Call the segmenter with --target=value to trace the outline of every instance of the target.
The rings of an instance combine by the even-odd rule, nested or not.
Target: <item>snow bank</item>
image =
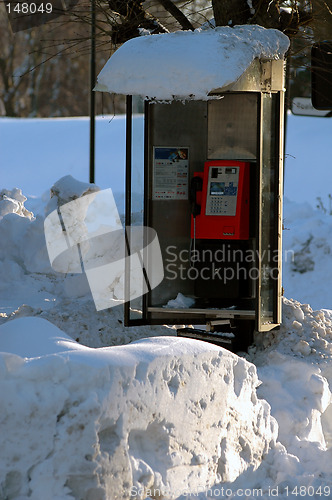
[[[32,213],[25,208],[24,204],[27,199],[22,193],[20,189],[16,188],[10,191],[8,190],[2,190],[0,194],[0,269],[1,281],[0,280],[1,307],[0,313],[9,306],[10,311],[15,309],[17,298],[20,302],[23,296],[31,298],[31,280],[30,273],[42,273],[53,274],[47,254],[43,229],[43,217],[39,216],[34,218]],[[17,294],[14,307],[11,302],[15,293]],[[45,298],[49,298],[49,294],[45,294]],[[37,288],[40,289],[40,282]]]
[[[24,203],[27,199],[22,193],[21,189],[15,188],[11,190],[4,189],[0,191],[0,220],[6,215],[10,213],[14,213],[20,216],[24,217],[33,218],[33,213],[29,211],[24,207]]]
[[[50,200],[46,206],[45,211],[45,215],[47,215],[52,211],[56,209],[60,206],[76,199],[99,191],[101,189],[94,184],[82,182],[76,179],[70,175],[62,176],[56,183],[54,183],[50,190]]]
[[[52,283],[55,273],[51,266],[46,246],[44,227],[44,216],[38,215],[34,218],[32,213],[25,208],[24,204],[27,199],[20,190],[16,188],[11,191],[3,190],[0,194],[0,271],[1,275],[0,292],[2,299],[0,309],[11,312],[23,304],[29,299],[29,305],[46,308],[54,298],[54,287]],[[100,190],[96,185],[78,181],[68,174],[60,179],[51,187],[48,201],[45,208],[46,215],[60,205]],[[63,295],[73,298],[91,294],[85,276],[68,275],[66,280],[62,275],[57,275],[58,283],[65,281],[62,291]],[[79,212],[76,217],[82,216]]]
[[[271,405],[273,416],[277,419],[279,426],[278,440],[286,447],[288,452],[293,454],[299,458],[301,462],[310,464],[311,473],[322,474],[330,474],[330,462],[324,459],[324,450],[329,449],[332,455],[332,393],[332,310],[313,311],[309,304],[302,304],[297,301],[284,299],[283,308],[283,322],[279,331],[266,334],[262,337],[264,350],[252,353],[252,359],[258,367],[258,374],[263,383],[258,390],[259,396],[268,400]]]
[[[7,498],[94,499],[109,499],[146,498],[145,492],[159,490],[168,498],[177,498],[183,493],[209,487],[220,478],[231,482],[247,469],[256,470],[268,450],[276,445],[277,423],[270,416],[269,404],[256,398],[258,381],[255,367],[244,359],[213,345],[193,340],[164,337],[141,340],[128,346],[94,349],[79,345],[54,326],[41,318],[22,318],[8,322],[0,327],[0,349],[1,353],[0,364],[2,403],[2,420],[0,473],[2,495]]]
[[[180,98],[207,99],[209,92],[237,81],[255,58],[268,59],[282,58],[288,49],[289,41],[287,36],[275,29],[266,29],[257,25],[244,25],[246,26],[224,27],[208,30],[182,31],[171,33],[139,37],[129,40],[113,54],[98,76],[98,83],[95,90],[113,92],[123,94],[147,96],[152,99],[163,100],[173,99],[175,95]]]

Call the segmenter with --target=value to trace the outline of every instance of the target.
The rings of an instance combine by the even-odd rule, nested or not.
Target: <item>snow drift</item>
[[[79,345],[53,325],[41,318],[20,318],[0,326],[0,361],[2,405],[1,462],[0,466],[1,490],[5,498],[27,497],[32,498],[118,499],[145,498],[147,490],[159,490],[168,498],[176,498],[183,493],[207,488],[219,480],[233,481],[248,468],[256,469],[264,456],[276,442],[277,424],[270,414],[270,405],[256,397],[258,379],[254,365],[221,348],[194,340],[163,337],[140,340],[127,346],[93,349]]]
[[[278,490],[280,498],[286,498],[301,485],[311,498],[330,497],[332,448],[331,405],[332,371],[332,312],[326,309],[315,311],[307,304],[285,299],[281,329],[262,335],[262,346],[253,346],[246,358],[255,364],[261,385],[256,390],[257,378],[255,367],[241,359],[214,346],[174,338],[175,329],[163,326],[124,328],[122,307],[96,313],[91,295],[81,275],[64,275],[55,273],[48,263],[43,230],[43,217],[32,218],[22,210],[13,214],[11,202],[0,221],[1,312],[0,355],[0,379],[2,399],[2,452],[0,460],[1,480],[0,495],[7,499],[49,498],[61,500],[65,498],[114,499],[113,488],[123,488],[123,475],[129,480],[125,487],[137,497],[155,486],[179,488],[177,500],[189,497],[184,487],[202,490],[220,479],[222,483],[212,486],[212,493],[193,493],[194,498],[220,497],[220,489],[259,488],[264,499],[273,488]],[[325,271],[324,280],[328,286],[330,269],[328,265],[329,250],[332,246],[330,217],[299,205],[285,205],[288,212],[287,226],[295,231],[287,233],[286,248],[294,248],[294,260],[286,264],[286,294],[292,279],[295,287],[303,277],[317,300],[329,304],[330,296],[320,284],[323,279],[317,270]],[[70,192],[71,199],[84,194],[86,187],[79,186]],[[100,347],[125,344],[146,337],[141,341],[123,347],[95,349]],[[13,200],[23,195],[14,190],[5,194]],[[308,246],[304,246],[309,233],[313,235]],[[271,406],[271,418],[267,404],[256,397],[265,399]],[[314,269],[305,266],[307,256]],[[310,290],[297,289],[299,294]]]
[[[22,193],[21,189],[15,188],[11,191],[4,189],[0,191],[0,221],[3,216],[9,213],[14,213],[24,217],[32,218],[33,214],[25,208],[24,203],[27,199]]]

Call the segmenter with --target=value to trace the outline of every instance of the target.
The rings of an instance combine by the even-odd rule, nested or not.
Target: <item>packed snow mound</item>
[[[28,273],[53,273],[49,261],[47,254],[43,226],[43,217],[38,215],[34,219],[32,213],[25,209],[24,204],[26,197],[22,195],[20,189],[16,189],[11,192],[12,197],[9,201],[9,196],[5,195],[5,198],[0,203],[6,203],[5,209],[6,213],[0,218],[0,267],[1,277],[0,290],[8,289],[19,284],[21,279],[24,280],[24,276]],[[17,211],[12,210],[17,207]],[[1,192],[9,192],[5,190]]]
[[[276,446],[277,424],[271,416],[268,402],[256,398],[256,388],[259,383],[254,365],[219,347],[194,340],[162,337],[141,340],[126,346],[97,349],[80,346],[47,321],[39,318],[21,318],[0,326],[0,359],[2,404],[1,463],[1,490],[5,498],[21,497],[63,499],[113,499],[146,498],[146,492],[160,490],[166,499],[177,498],[183,493],[209,487],[219,480],[232,481],[249,468],[256,470],[266,454]]]
[[[98,83],[95,90],[147,97],[158,100],[167,100],[175,98],[208,99],[208,94],[213,90],[236,82],[247,69],[255,58],[266,59],[278,59],[283,57],[289,46],[289,40],[287,36],[275,29],[266,29],[257,25],[246,25],[231,27],[219,27],[209,30],[181,31],[171,33],[139,37],[129,40],[113,54],[98,76]]]
[[[5,215],[13,213],[18,215],[22,217],[26,217],[32,219],[34,214],[25,208],[24,203],[27,199],[22,193],[21,189],[15,188],[11,190],[4,189],[0,191],[0,221]]]
[[[75,341],[51,323],[42,318],[30,317],[25,318],[19,318],[14,321],[10,321],[1,327],[0,332],[0,351],[14,354],[24,358],[35,358],[66,351],[75,350],[85,350],[89,348]]]
[[[50,200],[45,209],[45,215],[47,215],[52,211],[58,208],[58,207],[83,196],[97,192],[101,189],[94,184],[82,182],[76,179],[70,175],[66,175],[61,178],[55,183],[53,185],[50,190]]]
[[[308,357],[312,362],[320,364],[323,360],[323,366],[328,365],[332,360],[332,311],[327,309],[317,310],[313,310],[309,304],[301,304],[298,300],[283,298],[283,320],[279,330],[275,330],[262,334],[262,340],[264,348],[269,350],[277,348],[280,353],[287,354],[291,354],[302,359]]]
[[[43,309],[48,307],[54,299],[54,289],[57,284],[52,282],[56,273],[51,266],[45,240],[44,219],[43,215],[38,215],[34,218],[32,213],[25,208],[24,204],[27,199],[20,190],[16,188],[11,191],[2,190],[0,196],[0,212],[4,215],[0,217],[0,271],[1,275],[0,292],[2,298],[1,309],[12,312],[17,308],[16,301],[21,301],[19,307],[29,299],[29,306],[40,305]],[[50,189],[50,198],[45,207],[46,214],[55,210],[61,205],[70,203],[74,204],[74,213],[72,218],[78,230],[85,227],[81,222],[84,218],[89,202],[89,195],[99,192],[100,188],[94,184],[81,182],[68,175],[58,180]],[[67,275],[65,280],[64,275],[57,274],[58,284],[64,280],[63,295],[73,298],[87,295],[91,297],[90,290],[85,276]],[[112,215],[105,210],[105,216],[112,220]],[[82,199],[81,203],[74,203],[77,199]],[[103,217],[102,213],[99,218]]]
[[[312,473],[330,475],[330,462],[326,463],[323,452],[328,449],[332,456],[332,310],[320,310],[314,311],[309,305],[293,300],[283,299],[283,322],[279,330],[270,332],[262,335],[263,350],[252,349],[250,358],[258,368],[259,377],[263,382],[258,391],[260,397],[268,399],[272,409],[272,415],[277,419],[279,426],[279,433],[278,438],[288,451],[298,457],[304,463],[310,461]],[[318,464],[317,469],[313,469],[313,463]]]

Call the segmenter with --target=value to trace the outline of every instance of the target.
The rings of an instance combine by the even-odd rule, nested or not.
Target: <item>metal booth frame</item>
[[[257,96],[257,149],[255,183],[255,243],[258,257],[255,265],[258,270],[258,275],[255,281],[255,307],[251,309],[203,308],[169,309],[161,305],[150,305],[151,290],[135,301],[126,301],[124,308],[124,320],[126,326],[149,324],[182,324],[201,325],[202,323],[221,324],[226,321],[238,321],[246,325],[249,320],[257,332],[265,332],[279,326],[281,322],[282,272],[282,199],[283,172],[284,88],[284,60],[271,60],[263,61],[256,59],[239,80],[228,87],[214,90],[211,94],[215,96],[236,95],[249,92]],[[170,106],[170,104],[156,104],[145,99],[144,106],[144,167],[143,198],[142,208],[143,212],[143,225],[148,228],[151,224],[151,213],[149,187],[151,183],[151,149],[154,145],[151,136],[153,121],[154,106]],[[128,229],[133,225],[132,215],[133,121],[133,98],[128,94],[126,112],[126,178],[125,224]],[[275,267],[277,276],[267,285],[264,269],[270,264],[269,258],[266,254],[266,249],[269,245],[277,251],[278,261]],[[125,279],[127,294],[130,289],[130,270],[127,265]],[[272,133],[274,137],[270,143],[267,135]]]

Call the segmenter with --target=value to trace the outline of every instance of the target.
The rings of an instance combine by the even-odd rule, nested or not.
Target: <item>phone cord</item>
[[[194,228],[194,234],[193,243],[194,241],[193,247],[194,255],[196,255],[196,217],[193,218]]]

